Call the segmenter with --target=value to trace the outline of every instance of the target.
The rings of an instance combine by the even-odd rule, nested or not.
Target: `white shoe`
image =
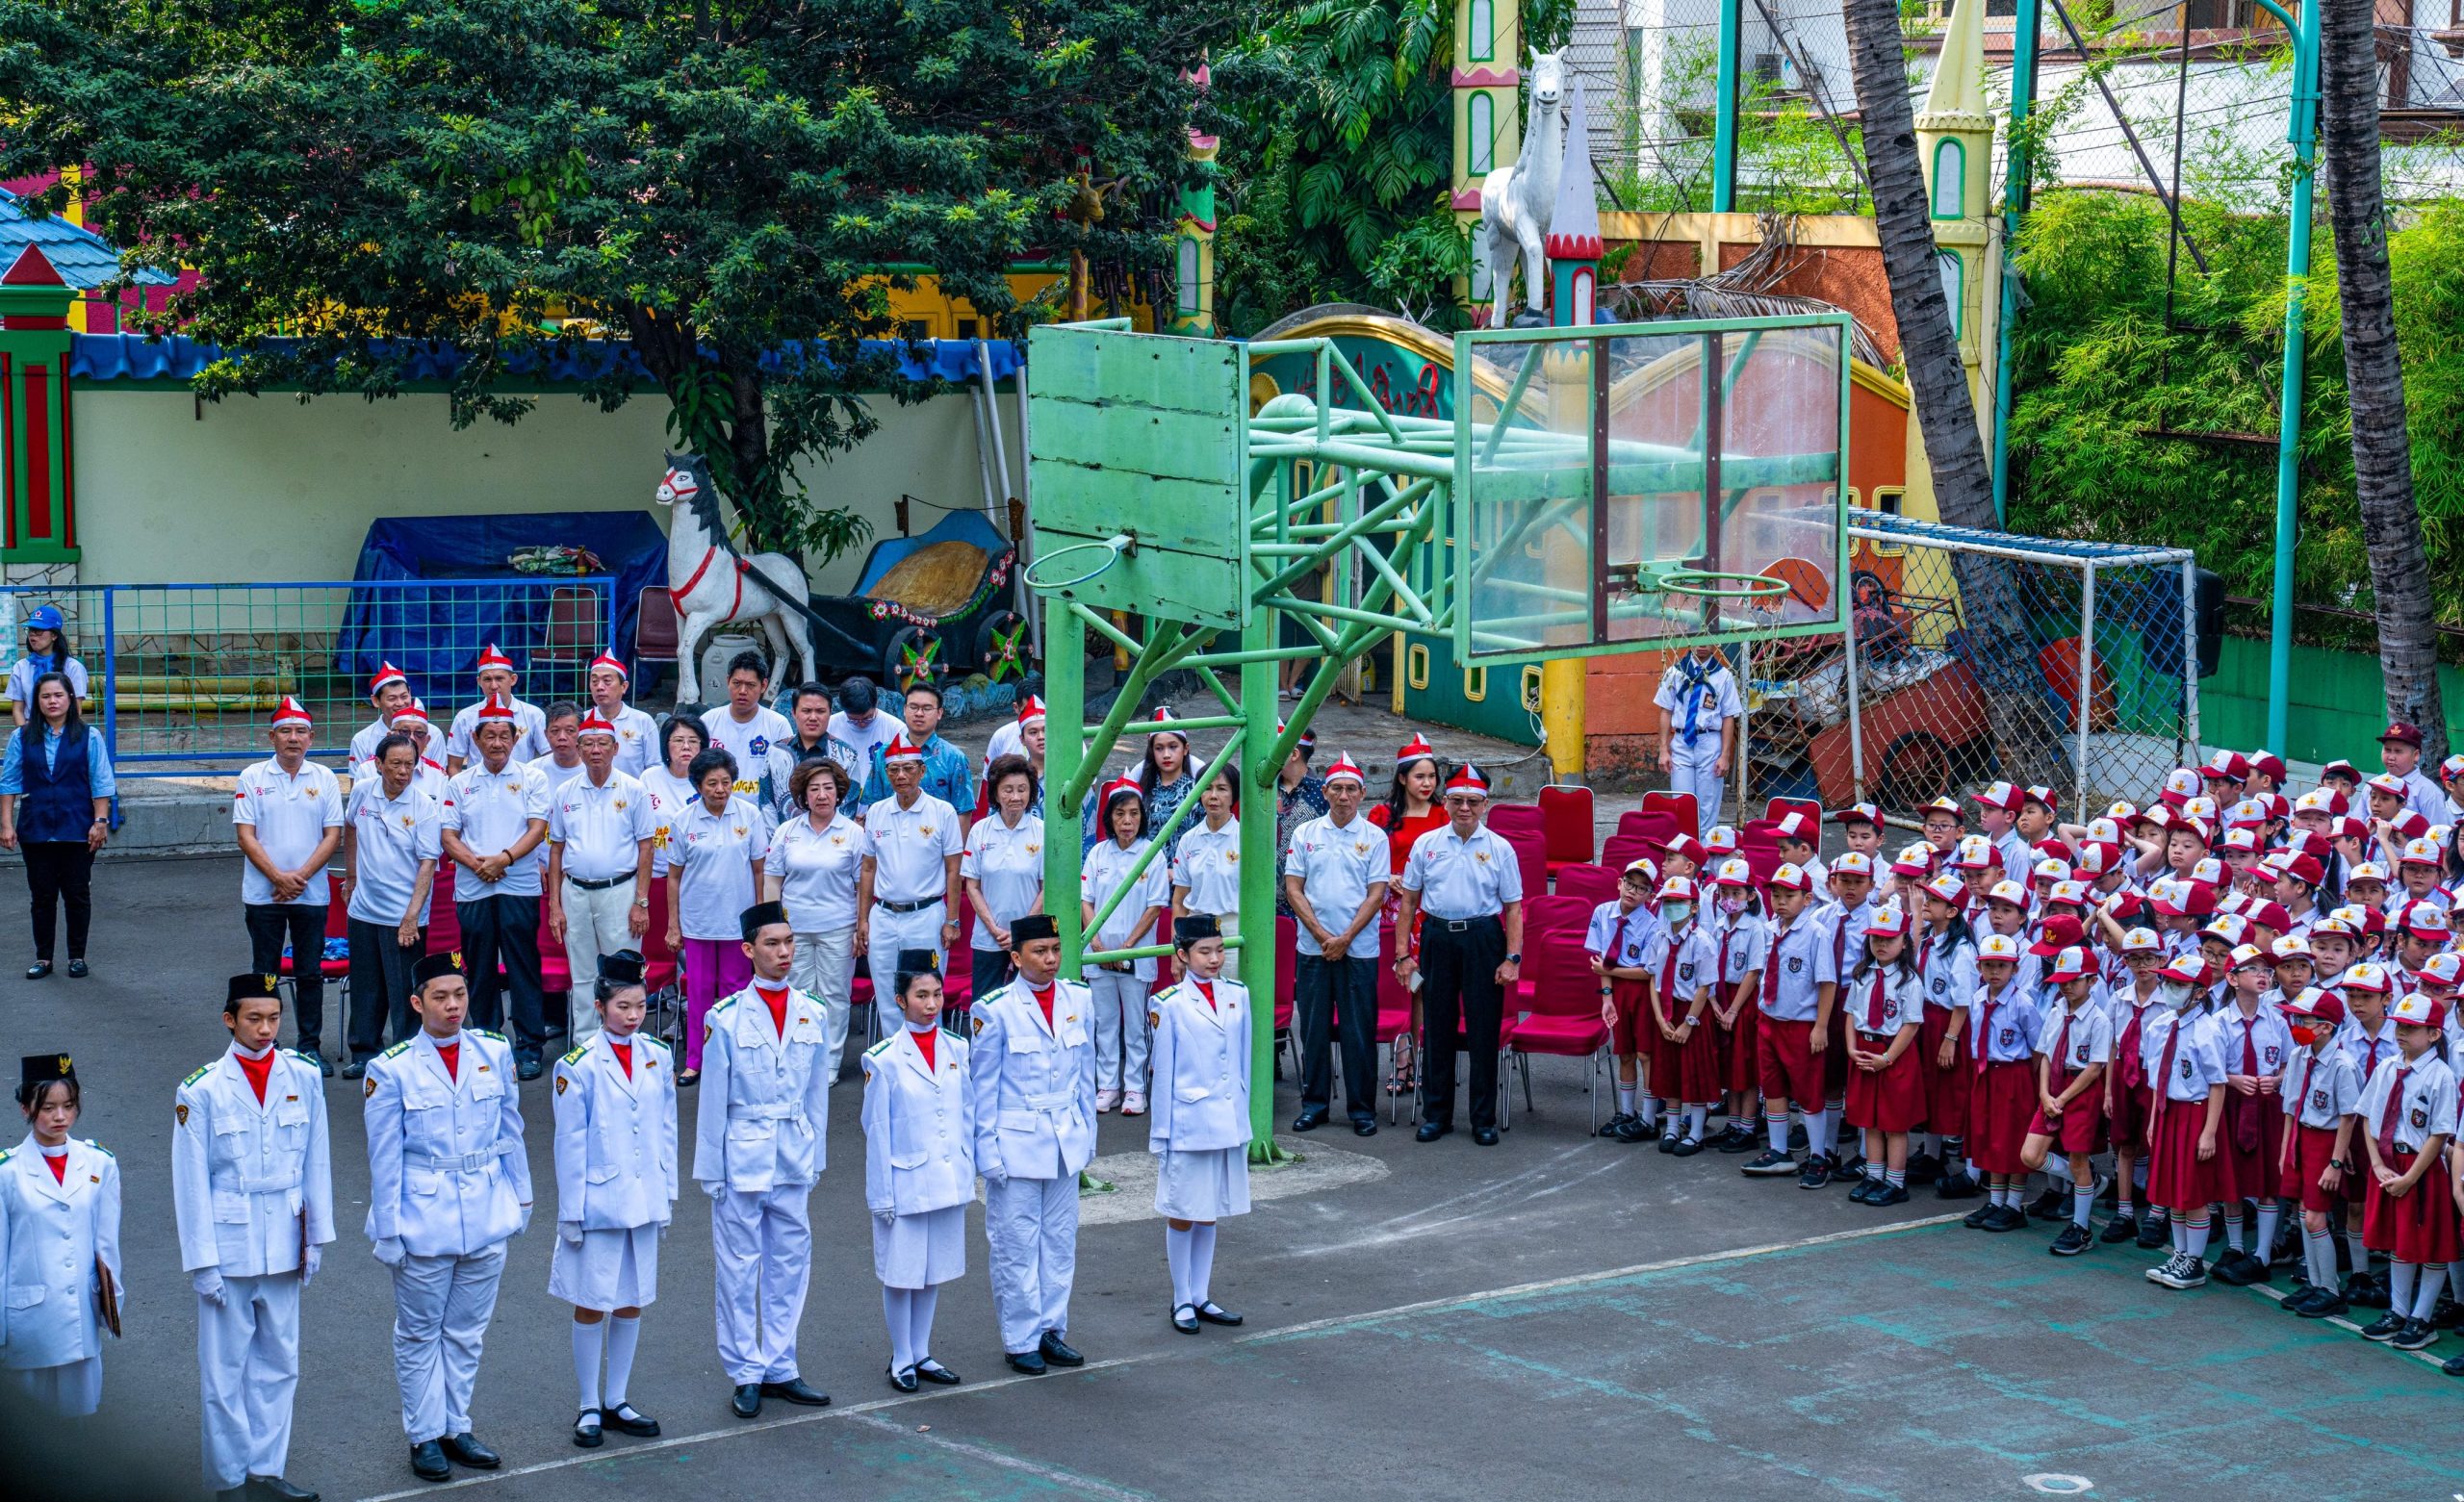
[[[1099,1114],[1111,1111],[1120,1103],[1121,1092],[1116,1089],[1099,1089],[1095,1099],[1095,1108]]]
[[[1139,1116],[1145,1113],[1147,1107],[1146,1097],[1142,1092],[1129,1091],[1121,1103],[1121,1113],[1125,1116]]]

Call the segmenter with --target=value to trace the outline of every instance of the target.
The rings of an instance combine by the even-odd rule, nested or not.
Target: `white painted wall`
[[[645,510],[666,522],[651,496],[663,469],[665,402],[640,396],[610,415],[570,395],[543,394],[532,413],[511,427],[485,421],[455,432],[443,395],[414,395],[373,403],[340,395],[303,404],[285,395],[197,405],[190,395],[92,383],[74,390],[77,509],[83,583],[230,582],[349,578],[369,522],[381,517],[555,510]],[[812,496],[825,504],[853,506],[873,522],[876,537],[895,535],[894,503],[902,492],[946,506],[982,506],[976,423],[966,395],[947,395],[909,408],[875,397],[881,430],[851,453],[805,471]],[[863,558],[862,547],[816,574],[821,590],[850,589]],[[1019,464],[1015,403],[1006,392],[999,400],[1013,470]],[[939,513],[914,507],[912,528],[927,530]]]

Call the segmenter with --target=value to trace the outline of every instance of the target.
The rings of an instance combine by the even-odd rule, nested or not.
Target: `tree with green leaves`
[[[88,221],[141,264],[186,263],[199,283],[140,326],[219,343],[227,353],[198,383],[207,397],[280,387],[377,397],[400,391],[413,359],[442,347],[461,357],[450,386],[452,421],[515,420],[533,405],[515,378],[599,337],[623,337],[668,403],[671,433],[706,458],[757,547],[826,558],[861,539],[853,512],[808,499],[803,465],[849,449],[876,428],[866,393],[918,400],[935,387],[900,376],[894,336],[890,291],[928,273],[1008,334],[1048,312],[1019,305],[1005,269],[1029,254],[1083,253],[1108,286],[1163,287],[1189,129],[1220,127],[1188,74],[1234,34],[1229,0],[296,0],[234,8],[223,0],[0,0],[0,96],[10,101],[0,177],[81,163]],[[612,408],[642,384],[641,371],[603,360],[583,394]]]

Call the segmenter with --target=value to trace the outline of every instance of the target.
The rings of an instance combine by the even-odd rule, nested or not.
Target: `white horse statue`
[[[795,560],[775,551],[745,558],[730,542],[706,462],[701,455],[669,453],[655,500],[672,509],[668,563],[669,590],[680,622],[678,640],[679,704],[699,701],[698,649],[706,634],[731,623],[757,620],[768,646],[771,668],[765,698],[774,697],[785,679],[790,647],[796,654],[802,681],[814,676],[815,663],[804,571]]]
[[[1544,243],[1555,204],[1565,151],[1561,107],[1565,79],[1562,52],[1533,55],[1528,108],[1519,157],[1511,165],[1492,171],[1483,182],[1477,252],[1489,270],[1494,301],[1490,327],[1506,327],[1513,305],[1513,273],[1519,252],[1526,283],[1525,306],[1535,313],[1544,307],[1547,270]]]

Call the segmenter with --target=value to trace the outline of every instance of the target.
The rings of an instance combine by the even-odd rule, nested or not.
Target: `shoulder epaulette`
[[[479,1029],[470,1030],[478,1036],[501,1043],[507,1042],[505,1035],[500,1032]]]
[[[733,996],[720,1002],[714,1006],[706,1016],[713,1017],[731,1008],[736,1003]]]
[[[410,1046],[409,1040],[404,1040],[392,1045],[377,1056],[379,1059],[389,1059],[398,1056],[408,1050]]]
[[[183,1088],[195,1083],[204,1078],[214,1066],[210,1063],[198,1068],[179,1082]]]
[[[295,1060],[314,1067],[313,1062],[303,1051],[293,1049],[287,1049],[282,1051]]]
[[[116,1158],[113,1153],[91,1138],[87,1139],[78,1139],[85,1145],[102,1154],[108,1158]]]
[[[586,1043],[573,1049],[559,1060],[566,1064],[575,1064],[579,1062],[589,1049]]]
[[[886,1037],[865,1050],[865,1056],[871,1056],[881,1055],[895,1041],[895,1034],[890,1037]]]
[[[0,1165],[5,1165],[13,1156],[14,1150],[0,1151]]]
[[[648,1044],[662,1053],[673,1053],[673,1049],[662,1040],[637,1032],[634,1036],[635,1044]]]

